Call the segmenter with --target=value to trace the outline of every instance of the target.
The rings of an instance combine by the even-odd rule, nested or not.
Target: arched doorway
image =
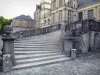
[[[97,49],[95,50],[100,49],[100,35],[97,33],[95,33],[94,38],[94,48]]]

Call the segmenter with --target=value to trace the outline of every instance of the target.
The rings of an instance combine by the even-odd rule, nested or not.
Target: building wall
[[[83,8],[78,9],[78,12],[82,12],[83,14],[83,19],[88,19],[88,12],[89,10],[93,10],[93,16],[95,20],[100,20],[100,3],[99,3],[92,5],[83,7]]]
[[[51,14],[51,0],[41,0],[41,2],[39,6],[41,7],[37,9],[36,10],[34,14],[35,20],[35,24],[37,28],[39,28],[51,23],[51,17],[50,18]],[[50,21],[50,22],[48,21],[49,19]]]
[[[73,14],[73,12],[76,12],[77,4],[77,0],[68,0],[70,1],[66,0],[51,0],[51,6],[52,10],[51,8],[52,12],[51,10],[52,16],[52,23],[55,24],[62,23],[63,21],[67,21],[68,22],[73,21],[73,15],[77,16],[75,15],[77,14]]]
[[[41,9],[40,5],[36,5],[36,11],[34,13],[35,27],[38,28],[40,26],[41,14]]]
[[[95,3],[97,4],[85,6],[80,8],[79,6],[78,8],[78,1],[76,0],[68,0],[70,1],[66,0],[42,0],[40,5],[41,7],[41,9],[40,10],[36,10],[36,12],[35,16],[36,16],[36,14],[40,17],[36,18],[36,26],[39,27],[44,26],[48,24],[48,19],[50,19],[50,23],[51,25],[54,24],[58,24],[64,22],[62,21],[71,22],[75,21],[80,20],[79,17],[79,13],[82,12],[83,14],[83,19],[88,19],[88,11],[92,9],[93,9],[93,13],[94,19],[99,20],[100,20],[100,3]]]
[[[34,21],[33,20],[29,20],[19,19],[13,19],[12,24],[13,28],[14,27],[27,28],[33,28],[34,26]]]

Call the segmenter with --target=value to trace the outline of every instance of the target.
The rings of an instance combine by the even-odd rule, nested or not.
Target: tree
[[[2,24],[0,20],[0,30],[2,28]]]
[[[6,25],[10,25],[12,21],[12,19],[3,19],[3,23],[1,23],[5,26]]]
[[[2,24],[0,20],[0,35],[2,30]]]
[[[0,16],[0,34],[2,31],[4,26],[6,25],[10,25],[12,21],[12,19],[7,19],[2,16]]]

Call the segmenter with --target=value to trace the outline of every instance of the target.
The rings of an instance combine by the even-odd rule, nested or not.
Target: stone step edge
[[[47,52],[47,50],[41,51],[37,50],[33,50],[29,51],[31,50],[25,51],[20,51],[16,50],[15,49],[14,54],[35,54],[48,53],[61,53],[61,51],[56,51],[58,50],[54,51],[56,50],[52,51],[48,50]]]
[[[66,58],[62,58],[60,59],[56,59],[43,62],[45,61],[41,62],[40,62],[33,64],[34,63],[28,64],[21,65],[23,64],[15,66],[11,69],[16,70],[17,70],[29,68],[41,66],[45,65],[52,64],[60,62],[63,62],[71,59],[69,58],[70,59]]]
[[[47,49],[47,48],[42,49],[40,48],[14,48],[14,50],[19,50],[17,51],[22,50],[48,50],[46,51],[51,50],[58,50],[58,52],[61,48],[60,49],[54,48]]]
[[[28,56],[25,55],[21,55],[23,56],[19,55],[16,55],[15,58],[17,60],[29,59],[34,58],[46,57],[51,56],[61,55],[61,53],[52,53],[48,54],[43,54],[39,55],[41,54],[36,55],[38,54],[34,55],[29,55],[31,56],[27,55]],[[18,58],[18,56],[19,56],[19,57]]]
[[[25,51],[44,51],[42,52],[47,51],[57,52],[61,52],[61,50],[59,49],[41,49],[43,50],[39,49],[14,49],[14,51],[19,51],[19,52],[23,51],[27,52]]]
[[[14,47],[14,49],[19,48],[30,48],[37,49],[35,48],[40,49],[38,48],[42,49],[46,48],[47,49],[59,49],[61,47],[52,47],[54,46],[50,47],[45,46],[47,47],[29,47],[25,46],[27,47]]]
[[[34,54],[32,55],[37,54],[45,54],[56,53],[63,53],[61,52],[43,52],[41,53],[13,53],[16,55],[31,55]]]
[[[62,58],[67,57],[64,55],[59,55],[55,56],[43,57],[37,58],[29,59],[17,60],[16,62],[17,64],[21,64],[34,63],[44,61],[49,61],[50,60]]]

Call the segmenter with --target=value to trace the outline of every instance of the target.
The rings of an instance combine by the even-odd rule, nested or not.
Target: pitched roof
[[[79,7],[81,7],[94,4],[98,2],[100,2],[100,0],[78,0]]]
[[[22,19],[29,20],[33,20],[30,16],[22,15],[15,17],[15,19]]]

